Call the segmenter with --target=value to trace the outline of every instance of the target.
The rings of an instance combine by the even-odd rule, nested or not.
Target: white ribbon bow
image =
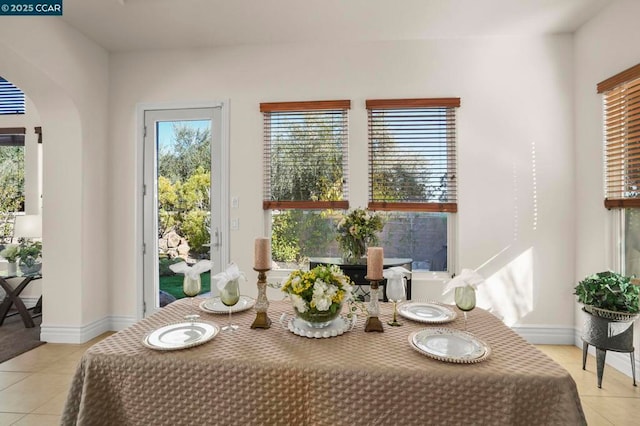
[[[460,274],[451,279],[444,288],[443,293],[444,294],[458,287],[472,286],[475,290],[481,284],[485,282],[484,278],[480,274],[473,270],[469,269],[463,269]]]
[[[172,271],[176,273],[181,273],[187,276],[192,279],[197,279],[200,274],[207,271],[211,269],[211,260],[201,260],[192,266],[188,266],[186,262],[181,262],[168,266]]]
[[[227,267],[224,271],[217,274],[212,277],[212,279],[217,281],[216,285],[218,289],[222,291],[228,282],[242,278],[246,281],[246,278],[243,272],[241,272],[236,264],[232,262]]]

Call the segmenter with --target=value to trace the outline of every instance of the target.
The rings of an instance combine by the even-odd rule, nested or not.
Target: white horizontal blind
[[[25,114],[25,100],[24,93],[14,85],[1,77],[0,78],[0,114]]]
[[[367,100],[369,135],[369,209],[376,210],[450,212],[457,212],[456,108],[460,105],[460,98]]]
[[[604,94],[604,128],[605,184],[605,207],[609,208],[620,207],[640,207],[640,64],[599,84],[597,89]]]
[[[348,169],[348,110],[351,101],[319,101],[317,102],[298,102],[264,103],[260,105],[264,118],[264,209],[324,209],[328,208],[343,209],[348,208],[348,187],[347,183]]]

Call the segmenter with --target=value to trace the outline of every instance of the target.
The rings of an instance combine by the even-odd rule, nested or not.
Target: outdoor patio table
[[[10,310],[12,306],[16,306],[17,314],[20,314],[24,323],[26,328],[33,328],[35,325],[31,314],[24,304],[24,302],[19,297],[23,290],[33,281],[43,277],[40,275],[29,275],[27,276],[0,276],[0,286],[5,290],[5,296],[0,306],[0,326],[3,324],[6,317],[11,315]],[[13,278],[20,279],[20,280],[15,287],[10,284],[8,280]],[[41,303],[39,299],[38,304]]]
[[[289,301],[272,301],[267,314],[274,320],[271,329],[249,329],[256,313],[251,310],[233,314],[232,320],[241,327],[237,332],[221,332],[209,342],[199,346],[177,351],[158,351],[145,347],[141,342],[146,334],[166,324],[183,321],[184,316],[195,312],[199,300],[182,299],[169,305],[157,313],[91,347],[82,357],[72,382],[62,417],[62,425],[430,425],[488,424],[493,425],[574,425],[586,424],[575,383],[567,371],[521,338],[490,313],[478,308],[469,313],[468,330],[491,346],[492,352],[488,359],[474,364],[458,364],[443,362],[427,357],[411,348],[408,342],[409,333],[433,326],[402,319],[403,327],[386,327],[383,333],[367,333],[363,331],[364,318],[359,318],[354,329],[332,338],[309,338],[296,335],[277,324],[281,314],[293,312]],[[201,319],[223,325],[227,316],[200,312]],[[390,318],[393,305],[381,302],[381,318],[384,322]],[[462,329],[460,314],[455,321],[437,326]]]

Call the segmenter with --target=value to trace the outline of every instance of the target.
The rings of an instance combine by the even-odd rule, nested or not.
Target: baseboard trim
[[[119,331],[135,323],[136,319],[134,317],[116,316],[112,316],[101,319],[80,327],[53,325],[45,324],[41,325],[41,333],[40,340],[52,343],[62,343],[79,344],[84,343],[106,332],[113,331]]]
[[[576,331],[573,327],[549,326],[524,325],[522,326],[512,326],[511,328],[518,334],[528,342],[532,344],[568,345],[573,345],[574,343]]]

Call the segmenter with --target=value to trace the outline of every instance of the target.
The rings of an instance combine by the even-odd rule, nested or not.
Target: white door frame
[[[218,206],[221,226],[219,237],[219,241],[221,245],[220,255],[221,263],[216,269],[220,269],[228,264],[230,255],[229,220],[229,163],[230,159],[229,138],[229,100],[222,101],[198,102],[183,103],[179,102],[142,104],[138,104],[136,108],[136,179],[134,191],[135,195],[135,245],[134,250],[136,262],[136,316],[138,320],[145,316],[144,281],[144,222],[143,218],[144,212],[144,141],[145,111],[191,109],[204,109],[208,108],[219,109],[221,116],[220,143],[220,169],[219,173],[221,206]],[[147,315],[152,311],[148,308]]]

